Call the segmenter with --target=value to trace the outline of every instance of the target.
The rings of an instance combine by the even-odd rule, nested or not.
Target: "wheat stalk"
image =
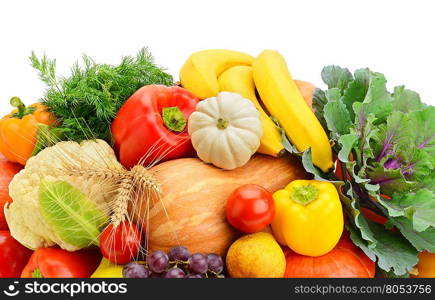
[[[146,197],[148,202],[152,196],[160,198],[162,192],[160,184],[149,171],[148,169],[140,165],[133,167],[130,171],[123,168],[116,168],[118,169],[103,167],[79,167],[65,164],[62,169],[63,173],[68,176],[78,176],[86,180],[108,181],[111,185],[116,186],[114,191],[115,195],[113,202],[111,204],[111,222],[115,228],[116,227],[128,218],[130,219],[128,208],[130,203],[134,208],[136,200]],[[139,196],[133,197],[134,194]]]

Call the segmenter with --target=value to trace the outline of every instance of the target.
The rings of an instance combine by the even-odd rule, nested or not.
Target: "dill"
[[[45,54],[40,60],[33,51],[30,57],[31,64],[39,73],[39,77],[47,86],[44,97],[40,100],[59,120],[59,128],[62,132],[63,139],[79,142],[83,140],[99,138],[111,143],[112,141],[110,129],[110,125],[117,112],[128,98],[137,90],[143,86],[153,84],[173,85],[173,78],[161,68],[154,63],[153,55],[144,47],[135,57],[127,56],[123,57],[119,65],[99,64],[87,55],[83,55],[82,64],[76,62],[71,69],[71,75],[67,77],[59,77],[56,73],[56,59],[49,59]]]

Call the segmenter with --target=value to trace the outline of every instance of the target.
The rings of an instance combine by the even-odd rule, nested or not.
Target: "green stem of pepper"
[[[10,104],[18,110],[15,114],[12,115],[13,118],[18,118],[20,119],[29,114],[31,114],[37,109],[34,107],[26,107],[19,97],[15,97],[17,96],[10,98]]]

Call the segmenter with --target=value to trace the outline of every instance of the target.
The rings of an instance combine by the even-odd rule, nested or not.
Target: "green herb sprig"
[[[56,117],[60,123],[59,127],[62,131],[64,140],[78,141],[97,138],[112,142],[110,124],[125,101],[137,90],[143,86],[153,84],[173,85],[173,80],[172,76],[156,65],[153,58],[148,49],[143,47],[135,57],[125,56],[119,65],[99,64],[87,55],[83,55],[82,64],[75,63],[71,69],[71,75],[67,77],[58,77],[56,73],[56,60],[47,58],[44,54],[40,60],[33,51],[30,57],[31,64],[39,73],[39,77],[48,87],[41,101]]]

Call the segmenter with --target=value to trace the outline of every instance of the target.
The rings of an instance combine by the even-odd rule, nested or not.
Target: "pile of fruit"
[[[9,100],[14,110],[0,120],[0,277],[54,278],[58,277],[195,278],[253,277],[257,278],[332,277],[435,277],[435,108],[424,104],[417,93],[400,86],[388,92],[384,75],[361,68],[353,74],[338,66],[326,66],[320,74],[328,89],[322,90],[305,81],[293,80],[283,56],[277,51],[265,50],[256,57],[232,50],[206,50],[193,53],[181,67],[178,83],[156,63],[146,48],[134,56],[124,57],[119,65],[100,64],[86,56],[72,68],[70,77],[57,76],[55,60],[31,54],[30,61],[47,87],[44,96],[36,103],[26,107],[18,96]]]

